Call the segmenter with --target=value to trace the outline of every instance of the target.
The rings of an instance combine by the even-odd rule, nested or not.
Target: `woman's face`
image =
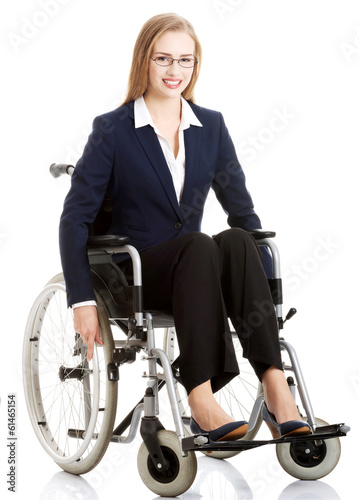
[[[178,98],[188,85],[192,76],[193,68],[182,68],[176,60],[169,66],[160,66],[150,59],[149,66],[148,85],[146,93],[157,97]],[[177,59],[185,57],[194,57],[195,43],[191,36],[185,32],[180,32],[168,31],[161,36],[156,42],[151,56],[154,60],[157,57],[171,57]]]

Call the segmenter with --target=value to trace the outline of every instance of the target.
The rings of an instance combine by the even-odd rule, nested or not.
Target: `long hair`
[[[191,80],[182,95],[187,101],[194,102],[194,88],[199,75],[202,51],[200,43],[196,35],[193,27],[185,18],[173,13],[166,13],[157,15],[149,19],[143,26],[138,36],[134,47],[131,67],[129,77],[127,95],[123,104],[136,99],[145,93],[148,85],[148,71],[149,59],[152,55],[154,45],[160,36],[169,31],[186,32],[192,37],[195,43],[194,55],[199,63],[194,66]]]

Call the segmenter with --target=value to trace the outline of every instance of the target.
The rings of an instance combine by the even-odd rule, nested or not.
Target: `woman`
[[[192,415],[191,427],[194,432],[208,431],[213,440],[241,438],[249,428],[246,422],[234,422],[217,403],[212,394],[239,373],[227,320],[229,316],[242,342],[245,357],[249,359],[264,387],[265,399],[263,414],[275,435],[310,432],[308,425],[302,422],[282,371],[276,318],[259,251],[253,238],[245,230],[261,227],[245,184],[245,178],[221,114],[193,104],[193,95],[201,60],[201,47],[191,24],[176,14],[161,14],[147,21],[140,32],[134,50],[127,97],[121,107],[95,119],[93,129],[83,155],[76,166],[70,191],[66,199],[60,225],[60,247],[69,305],[74,308],[74,326],[88,346],[88,359],[92,357],[95,342],[101,343],[96,305],[86,253],[87,227],[95,218],[105,194],[111,197],[113,214],[110,234],[128,234],[131,243],[140,251],[143,268],[144,304],[147,309],[170,310],[174,316],[180,349],[180,372],[186,388]],[[204,204],[210,187],[214,189],[218,199],[228,215],[229,229],[212,238],[199,232]],[[261,320],[248,327],[248,318],[258,313]],[[127,265],[121,254],[116,260],[123,268]]]

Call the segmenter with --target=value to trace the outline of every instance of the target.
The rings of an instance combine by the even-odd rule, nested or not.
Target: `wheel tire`
[[[30,312],[25,334],[23,352],[23,374],[25,397],[30,418],[37,437],[45,450],[64,471],[74,474],[84,474],[94,468],[101,460],[108,446],[113,430],[117,406],[117,382],[109,381],[107,374],[107,364],[112,361],[112,354],[114,346],[110,324],[101,298],[97,296],[98,313],[103,346],[95,346],[93,360],[88,363],[86,359],[87,349],[80,338],[75,339],[73,324],[72,311],[68,309],[63,275],[59,274],[51,280],[37,298]],[[69,429],[84,430],[84,434],[72,433],[73,437],[69,437]],[[79,376],[74,378],[69,375],[76,368],[79,372]]]
[[[226,412],[232,416],[235,420],[244,420],[249,421],[254,403],[258,397],[263,396],[263,388],[248,361],[248,360],[242,357],[242,349],[237,334],[233,331],[232,336],[234,348],[241,373],[215,394],[216,399]],[[175,388],[180,411],[186,433],[186,435],[192,435],[189,424],[191,414],[187,399],[187,394],[184,388],[179,382],[175,380]],[[176,359],[179,353],[175,330],[174,328],[169,328],[165,331],[164,338],[164,349],[171,363]],[[212,458],[223,459],[234,457],[240,453],[240,451],[202,451],[202,453]],[[242,440],[253,440],[257,434],[262,423],[261,412],[253,428],[249,430]],[[243,400],[239,401],[235,395],[240,395]]]
[[[160,446],[165,457],[169,461],[170,465],[168,470],[164,472],[159,472],[155,467],[150,457],[147,448],[143,442],[138,452],[137,465],[140,476],[145,485],[154,493],[161,496],[172,497],[180,495],[188,490],[192,485],[197,473],[197,462],[195,454],[193,451],[188,452],[188,456],[183,458],[180,443],[177,436],[173,431],[162,430],[157,433]]]
[[[289,474],[298,479],[307,480],[313,480],[322,478],[331,472],[335,467],[339,460],[341,452],[341,447],[339,438],[333,438],[315,442],[316,441],[284,443],[276,445],[276,452],[278,460],[283,469]],[[316,418],[317,426],[327,426],[327,422]]]

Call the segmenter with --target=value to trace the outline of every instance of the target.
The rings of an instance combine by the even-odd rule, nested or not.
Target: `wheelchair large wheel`
[[[247,359],[242,357],[242,347],[235,331],[232,336],[235,351],[240,370],[240,374],[229,382],[227,385],[215,394],[216,399],[223,409],[236,420],[244,420],[249,421],[254,404],[258,397],[263,396],[263,388]],[[179,382],[175,380],[175,385],[178,403],[184,427],[187,435],[191,435],[189,424],[190,420],[190,409],[188,405],[187,392]],[[171,363],[179,356],[179,350],[175,330],[174,328],[169,328],[165,331],[164,340],[164,348]],[[212,451],[203,453],[213,458],[223,459],[232,457],[240,453],[240,451]],[[254,425],[242,439],[245,440],[253,440],[258,432],[262,422],[261,414],[260,412]]]
[[[103,346],[96,345],[92,361],[87,362],[87,348],[79,335],[74,331],[72,310],[67,307],[65,284],[61,273],[52,279],[38,296],[30,312],[26,328],[23,350],[23,373],[25,397],[31,422],[37,437],[45,450],[63,470],[75,474],[84,474],[96,466],[103,456],[108,446],[113,430],[117,404],[117,382],[109,381],[107,374],[107,364],[111,362],[114,346],[111,329],[102,300],[97,296],[98,312]]]
[[[141,446],[138,455],[137,463],[140,476],[145,485],[154,493],[161,496],[174,497],[182,494],[190,488],[196,476],[197,470],[197,461],[194,451],[189,451],[187,457],[183,457],[180,444],[177,435],[173,431],[161,430],[158,434],[159,443],[164,456],[169,463],[169,467],[167,471],[158,471],[154,465],[146,447],[143,442]]]
[[[330,438],[330,439],[314,441],[301,441],[289,443],[276,444],[276,452],[279,463],[285,471],[297,479],[308,480],[320,479],[330,473],[335,467],[339,460],[341,452],[341,447],[339,438]],[[321,419],[316,419],[317,425],[322,426],[329,425]]]

